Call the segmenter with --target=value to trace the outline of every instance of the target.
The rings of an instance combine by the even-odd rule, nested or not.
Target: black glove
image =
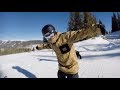
[[[36,46],[37,51],[38,50],[38,46]]]

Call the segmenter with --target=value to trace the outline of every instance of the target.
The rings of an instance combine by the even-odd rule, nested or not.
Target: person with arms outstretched
[[[56,54],[58,61],[58,66],[59,68],[57,74],[58,78],[79,78],[79,73],[78,75],[79,67],[77,57],[75,50],[75,48],[73,44],[76,42],[80,41],[81,40],[85,40],[87,38],[91,38],[92,36],[93,35],[89,35],[88,32],[89,29],[84,29],[83,31],[83,29],[75,31],[69,31],[64,33],[56,32],[55,27],[53,25],[49,24],[45,25],[42,29],[43,38],[47,40],[46,41],[47,43],[40,44],[36,46],[37,51],[38,50],[47,49],[53,49]],[[94,30],[93,31],[94,33]]]

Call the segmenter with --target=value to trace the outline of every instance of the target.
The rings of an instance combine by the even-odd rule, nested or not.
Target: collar
[[[49,40],[47,41],[53,44],[56,43],[59,38],[59,36],[62,34],[60,32],[56,32],[54,38],[51,40]]]

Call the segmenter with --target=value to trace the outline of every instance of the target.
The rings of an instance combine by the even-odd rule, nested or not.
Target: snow
[[[112,32],[111,34],[107,34],[106,37],[110,39],[120,39],[120,30],[118,31]]]
[[[2,41],[0,45],[3,44],[4,44],[9,41]]]
[[[12,45],[11,46],[13,47],[17,44],[15,43]]]
[[[79,51],[82,57],[82,59],[78,59],[79,65],[79,78],[120,78],[120,70],[119,72],[120,66],[120,38],[118,39],[106,39],[100,36],[98,37],[92,38],[87,40],[75,43],[75,49]],[[56,56],[53,50],[51,49],[45,49],[43,50],[37,50],[33,52],[29,52],[17,54],[13,54],[9,55],[0,56],[0,77],[3,78],[57,78],[58,65]]]

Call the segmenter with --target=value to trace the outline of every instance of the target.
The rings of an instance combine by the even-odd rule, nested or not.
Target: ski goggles
[[[51,38],[53,35],[54,37],[54,31],[50,32],[46,32],[48,33],[44,34],[44,36],[47,40]]]

